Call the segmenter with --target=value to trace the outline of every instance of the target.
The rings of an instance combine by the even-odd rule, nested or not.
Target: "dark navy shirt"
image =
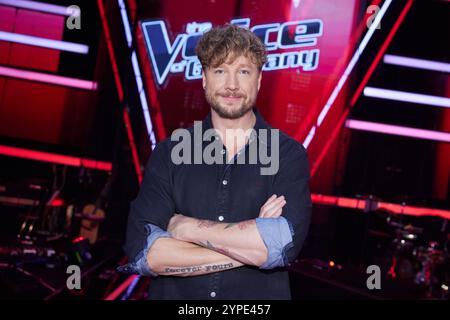
[[[166,231],[170,219],[175,212],[191,217],[229,223],[257,218],[261,207],[272,194],[279,196],[284,195],[287,203],[283,208],[282,216],[288,221],[292,234],[292,241],[282,254],[289,263],[297,257],[305,239],[309,226],[312,206],[308,184],[309,180],[309,168],[306,150],[301,144],[280,131],[279,136],[279,167],[277,173],[272,175],[261,175],[261,168],[269,165],[259,162],[251,164],[249,159],[243,164],[226,162],[226,151],[221,152],[224,160],[222,164],[174,164],[171,160],[171,151],[178,142],[167,139],[159,143],[154,150],[146,167],[144,179],[138,195],[131,205],[128,221],[125,249],[130,261],[135,261],[146,245],[149,230],[148,225],[154,225]],[[235,269],[204,275],[190,277],[160,276],[151,279],[149,299],[290,299],[290,291],[288,273],[283,267],[265,270],[252,266],[244,266]],[[248,151],[249,145],[262,141],[259,129],[272,129],[255,108],[256,121],[255,126],[256,138],[247,144],[244,151]],[[211,113],[201,123],[203,132],[212,128]],[[258,144],[258,148],[267,148],[270,155],[271,139],[268,133],[268,138]],[[195,148],[194,133],[194,126],[188,129],[192,134],[192,152]],[[200,148],[204,149],[210,142],[203,141]],[[249,152],[242,155],[248,157]]]

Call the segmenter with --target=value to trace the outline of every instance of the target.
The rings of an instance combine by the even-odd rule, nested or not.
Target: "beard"
[[[243,94],[237,93],[219,93],[217,94],[206,92],[205,96],[207,101],[215,112],[222,118],[227,119],[236,119],[240,118],[250,111],[253,107],[255,103],[255,99],[250,100],[246,102],[247,96]],[[238,107],[230,105],[230,106],[223,105],[219,102],[218,97],[232,97],[241,98],[242,102]]]

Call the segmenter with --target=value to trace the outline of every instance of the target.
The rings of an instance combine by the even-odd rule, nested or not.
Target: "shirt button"
[[[227,183],[227,180],[223,180],[222,183],[223,185],[227,185],[228,181]]]
[[[219,221],[223,221],[224,219],[224,217],[223,216],[219,216],[218,219]]]
[[[216,293],[214,291],[210,293],[210,295],[212,298],[216,297]]]

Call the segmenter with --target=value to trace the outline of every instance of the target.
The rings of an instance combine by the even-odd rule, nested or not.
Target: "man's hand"
[[[189,232],[189,222],[193,222],[194,218],[188,217],[181,214],[174,214],[170,220],[169,223],[167,230],[171,235],[174,238],[180,240],[184,240],[184,238],[185,232]]]
[[[276,194],[275,194],[270,197],[260,209],[259,218],[275,218],[279,217],[282,213],[282,209],[286,203],[284,196],[279,196],[278,198]]]
[[[184,240],[188,234],[189,230],[196,221],[198,225],[198,220],[190,217],[185,216],[181,214],[174,214],[170,220],[167,230],[175,239]],[[282,213],[282,209],[286,203],[284,196],[278,196],[274,194],[264,203],[260,210],[259,217],[262,218],[275,218],[279,217]],[[217,222],[211,221],[206,221],[201,225],[203,226],[207,224],[211,225],[217,224]]]
[[[215,251],[231,258],[244,264],[258,266],[262,265],[267,259],[267,249],[261,237],[257,228],[255,219],[246,220],[232,223],[227,223],[197,219],[179,214],[175,214],[170,220],[167,230],[174,239],[194,243]],[[287,204],[283,196],[272,195],[264,204],[260,209],[259,218],[278,218],[282,213],[282,208]]]

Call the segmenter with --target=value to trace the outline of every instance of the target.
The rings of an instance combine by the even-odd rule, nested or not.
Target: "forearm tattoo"
[[[173,274],[171,275],[181,274],[206,273],[222,271],[230,269],[237,266],[238,265],[235,266],[231,261],[230,263],[220,264],[211,264],[198,266],[176,267],[166,267],[163,273],[161,274]]]
[[[197,225],[198,228],[210,228],[218,224],[218,222],[207,220],[200,220]]]
[[[199,242],[197,243],[202,246],[211,250],[213,250],[224,255],[230,256],[230,254],[228,250],[224,248],[219,248],[213,245],[211,242],[207,241],[205,242],[207,243]]]

